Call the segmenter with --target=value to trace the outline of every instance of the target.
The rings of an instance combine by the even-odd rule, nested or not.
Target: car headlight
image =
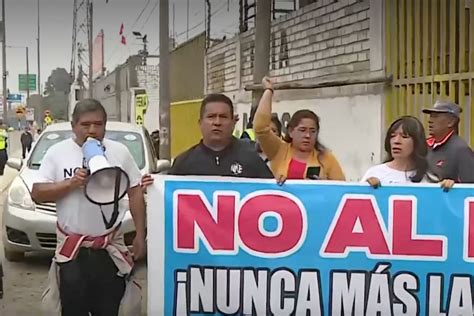
[[[16,177],[12,183],[8,192],[8,204],[13,206],[18,207],[29,210],[34,210],[35,208],[34,203],[28,190],[25,184],[20,177]]]

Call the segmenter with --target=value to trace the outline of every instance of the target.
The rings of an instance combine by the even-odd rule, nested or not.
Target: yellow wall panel
[[[201,140],[201,134],[198,123],[200,107],[202,100],[190,100],[186,101],[171,103],[171,133],[172,137],[171,146],[171,156],[174,158],[181,153]]]

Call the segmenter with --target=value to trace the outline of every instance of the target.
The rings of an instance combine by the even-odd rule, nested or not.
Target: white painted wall
[[[278,113],[280,120],[283,113],[287,112],[291,115],[296,111],[302,109],[309,109],[315,112],[321,120],[320,142],[332,150],[342,167],[348,181],[358,181],[369,167],[380,162],[382,158],[383,145],[382,143],[384,135],[382,131],[383,121],[382,104],[382,95],[361,95],[361,96],[297,100],[274,102],[272,111]],[[249,114],[250,108],[250,103],[236,103],[236,110],[240,118],[244,118],[244,113]]]

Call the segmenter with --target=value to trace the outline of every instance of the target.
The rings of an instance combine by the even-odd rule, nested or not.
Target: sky
[[[102,28],[104,32],[104,59],[107,70],[112,71],[118,65],[124,62],[129,56],[137,53],[142,47],[141,40],[137,39],[132,35],[132,31],[138,31],[147,35],[150,54],[158,54],[159,32],[159,0],[107,0],[93,0],[94,6],[94,38]],[[26,72],[26,51],[25,46],[29,46],[29,74],[37,74],[37,0],[4,0],[6,5],[6,23],[7,63],[8,78],[7,83],[10,93],[18,92],[18,74]],[[65,68],[69,73],[71,61],[73,24],[73,12],[74,0],[40,0],[40,26],[41,82],[43,87],[53,69],[60,67]],[[205,0],[173,0],[169,0],[170,9],[169,26],[170,33],[175,35],[178,44],[186,42],[187,14],[187,2],[189,1],[189,39],[205,30]],[[238,31],[238,0],[211,0],[211,36],[215,38],[225,35],[229,38]],[[122,22],[124,26],[124,32],[128,45],[121,45],[119,32]],[[78,40],[86,40],[85,32],[80,32]],[[81,11],[80,20],[85,18],[85,11]],[[79,4],[84,0],[77,0]]]

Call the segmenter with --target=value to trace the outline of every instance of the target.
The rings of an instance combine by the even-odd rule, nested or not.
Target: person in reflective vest
[[[44,119],[44,123],[46,127],[47,126],[51,125],[53,121],[50,115],[46,115]]]
[[[253,142],[255,142],[255,134],[253,130],[253,128],[249,128],[245,129],[240,138],[243,139],[248,139]]]
[[[247,139],[254,143],[256,142],[256,138],[255,133],[253,129],[253,122],[255,114],[257,108],[256,106],[252,106],[251,108],[249,120],[247,124],[246,128],[242,133],[240,137],[242,139]]]
[[[240,138],[241,134],[240,130],[239,129],[235,129],[233,133],[233,136],[236,138]]]
[[[7,150],[7,142],[8,134],[6,130],[5,130],[3,126],[3,122],[0,121],[0,175],[1,177],[4,173],[5,166],[8,159]]]

